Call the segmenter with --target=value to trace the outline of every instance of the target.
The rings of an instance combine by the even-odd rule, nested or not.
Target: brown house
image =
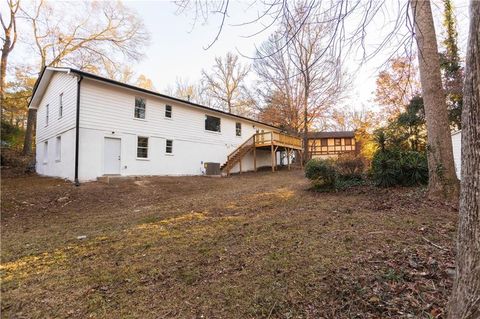
[[[335,132],[310,132],[308,139],[309,153],[312,158],[320,158],[335,157],[343,153],[358,153],[360,149],[360,145],[355,140],[355,131],[337,131]]]

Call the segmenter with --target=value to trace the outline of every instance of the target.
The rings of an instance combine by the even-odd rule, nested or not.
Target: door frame
[[[122,162],[123,158],[122,149],[123,151],[122,144],[122,138],[118,136],[106,135],[103,136],[102,153],[102,176],[109,175],[116,175],[118,174],[109,174],[105,173],[105,139],[114,139],[119,140],[120,144],[120,165],[118,175],[123,175],[122,174]]]

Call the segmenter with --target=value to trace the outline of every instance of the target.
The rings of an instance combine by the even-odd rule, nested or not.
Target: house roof
[[[310,132],[308,138],[312,139],[321,138],[352,138],[356,135],[354,131],[335,131],[327,132],[323,131],[325,132]]]
[[[169,100],[181,103],[189,106],[203,109],[231,117],[237,118],[274,128],[279,130],[281,129],[273,125],[242,116],[230,113],[181,99],[163,94],[157,92],[121,82],[73,68],[61,67],[45,67],[40,74],[34,86],[32,96],[29,104],[29,108],[38,108],[38,104],[43,96],[53,74],[57,72],[73,73],[83,77],[113,85],[122,87]]]

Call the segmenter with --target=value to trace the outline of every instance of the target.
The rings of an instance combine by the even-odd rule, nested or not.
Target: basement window
[[[168,118],[172,118],[172,106],[170,105],[166,105],[165,108],[165,117]]]
[[[145,119],[146,107],[145,99],[137,97],[135,97],[135,106],[134,117],[140,119]]]
[[[137,137],[137,158],[148,158],[148,137]]]
[[[236,123],[236,136],[241,136],[241,129],[242,131],[241,123],[237,122]]]
[[[168,154],[172,154],[173,152],[173,140],[166,140],[166,153]]]
[[[59,162],[61,161],[61,136],[57,136],[56,139],[56,161]]]
[[[205,130],[210,131],[216,132],[220,132],[221,130],[221,119],[217,117],[206,115],[205,120]]]
[[[48,141],[46,141],[44,142],[43,155],[43,162],[45,165],[48,161]]]

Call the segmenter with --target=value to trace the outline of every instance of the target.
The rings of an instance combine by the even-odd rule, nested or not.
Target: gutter
[[[75,170],[74,177],[75,185],[78,186],[80,185],[78,177],[79,157],[79,132],[80,110],[80,86],[82,79],[83,81],[83,76],[81,75],[77,75],[78,79],[77,84],[77,90],[76,111],[76,117],[75,136],[76,134],[75,143]]]

